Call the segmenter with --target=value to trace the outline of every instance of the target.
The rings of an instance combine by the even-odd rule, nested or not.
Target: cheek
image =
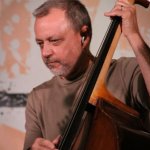
[[[60,61],[61,61],[66,64],[74,64],[78,58],[81,53],[82,49],[82,46],[80,41],[80,39],[81,41],[80,36],[74,36],[66,38],[62,45],[59,47],[58,48],[55,52],[56,56],[57,55],[56,57],[60,59]]]
[[[82,50],[81,49],[81,45],[80,47],[79,43],[70,43],[64,50],[63,56],[65,56],[63,57],[71,62],[69,63],[76,61],[77,58],[78,60],[79,55],[80,55]]]
[[[46,58],[44,58],[41,54],[42,61],[46,64]]]
[[[73,57],[74,57],[78,58],[82,52],[82,47],[80,42],[78,42],[74,44],[73,45],[72,53]]]

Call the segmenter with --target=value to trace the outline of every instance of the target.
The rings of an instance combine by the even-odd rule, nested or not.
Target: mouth
[[[51,69],[54,68],[58,68],[60,65],[61,64],[57,61],[49,61],[45,63],[47,67]]]

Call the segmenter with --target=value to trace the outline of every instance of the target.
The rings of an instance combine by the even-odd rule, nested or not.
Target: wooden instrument
[[[81,135],[77,135],[78,131],[82,131],[83,125],[81,128],[81,121],[86,110],[88,110],[90,115],[92,119],[91,125],[88,131],[86,142],[82,149],[89,150],[128,150],[132,149],[141,150],[141,149],[148,150],[150,149],[150,134],[144,131],[144,129],[140,120],[138,112],[137,112],[124,104],[112,96],[107,90],[105,86],[105,80],[106,74],[108,69],[115,49],[120,36],[121,32],[120,24],[121,18],[115,17],[112,21],[110,25],[106,36],[102,46],[99,54],[89,77],[83,90],[79,100],[78,99],[78,104],[66,129],[61,142],[58,147],[59,150],[67,150],[72,149],[76,150],[75,145],[82,142]],[[148,8],[149,2],[145,0],[130,0],[131,4],[136,3]]]

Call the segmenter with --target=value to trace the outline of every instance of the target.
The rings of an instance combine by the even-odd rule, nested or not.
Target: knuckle
[[[35,142],[40,142],[41,140],[41,138],[37,138],[36,137]]]

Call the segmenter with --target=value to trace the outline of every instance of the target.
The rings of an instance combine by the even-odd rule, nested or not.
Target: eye
[[[37,41],[36,40],[37,45],[42,49],[44,44],[43,42]]]
[[[62,40],[63,39],[52,39],[48,41],[53,44],[55,46],[57,46],[61,44]]]

